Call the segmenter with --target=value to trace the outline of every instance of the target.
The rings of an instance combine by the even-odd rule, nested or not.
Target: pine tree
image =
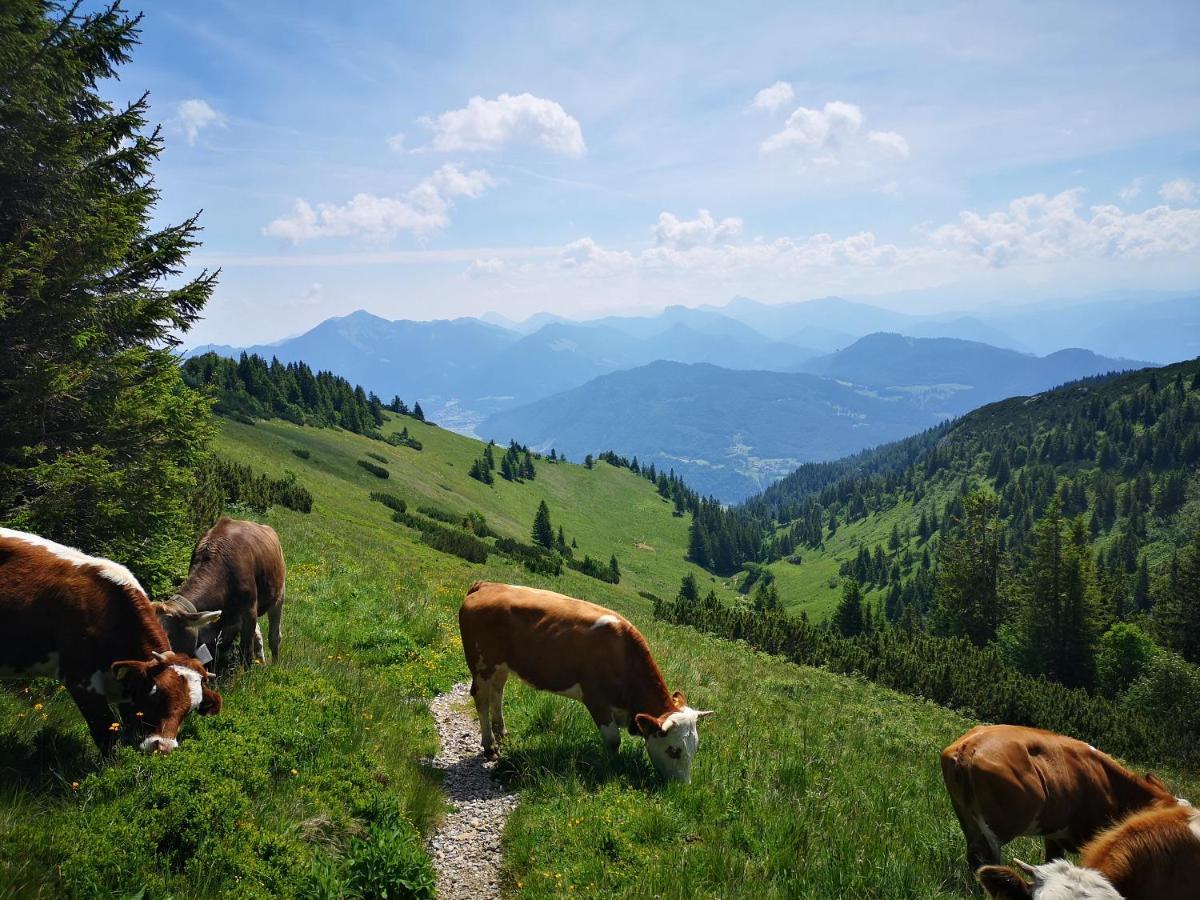
[[[699,599],[699,592],[696,580],[693,574],[689,572],[683,576],[677,599],[681,602],[694,603]]]
[[[532,538],[534,543],[548,549],[552,549],[554,541],[554,533],[547,504],[544,500],[539,503],[532,528]]]
[[[1191,541],[1178,556],[1174,569],[1174,576],[1170,580],[1170,588],[1156,605],[1154,615],[1155,630],[1162,644],[1177,651],[1189,662],[1200,664],[1200,531],[1192,536]]]
[[[163,589],[191,541],[187,504],[214,428],[207,400],[185,386],[172,350],[201,314],[215,284],[215,274],[205,272],[181,282],[188,253],[197,246],[197,218],[158,228],[153,217],[159,194],[151,170],[164,146],[160,130],[147,131],[147,95],[119,109],[104,99],[103,83],[115,77],[139,38],[139,23],[114,6],[80,14],[43,0],[12,0],[4,5],[0,35],[0,521],[128,564],[151,592]]]
[[[419,421],[424,422],[425,417],[419,401],[414,403],[411,416]]]
[[[836,628],[843,636],[853,637],[863,633],[865,626],[864,619],[863,600],[860,586],[855,580],[847,578],[843,582],[842,595],[834,614],[833,622]]]
[[[979,647],[993,640],[1001,621],[1001,609],[998,586],[1000,560],[999,539],[1000,528],[996,519],[996,498],[988,493],[977,491],[963,499],[963,513],[955,534],[944,539],[940,548],[938,573],[931,627],[937,634],[967,637]]]
[[[608,571],[610,583],[616,584],[620,582],[621,575],[617,559],[615,554],[611,556]]]

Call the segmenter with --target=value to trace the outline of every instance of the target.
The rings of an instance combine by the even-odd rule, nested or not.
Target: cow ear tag
[[[196,650],[195,657],[201,664],[206,665],[214,659],[206,644],[200,644]]]

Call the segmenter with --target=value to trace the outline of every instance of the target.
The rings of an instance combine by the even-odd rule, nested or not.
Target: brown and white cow
[[[286,569],[281,545],[274,529],[258,523],[222,517],[198,542],[193,553],[188,577],[171,598],[154,606],[175,651],[197,654],[203,659],[232,644],[234,637],[240,637],[240,649],[245,665],[264,658],[261,634],[258,629],[258,618],[265,614],[269,619],[269,643],[273,659],[279,655]]]
[[[628,620],[605,607],[545,590],[479,581],[470,587],[459,613],[463,649],[472,675],[471,691],[478,712],[484,753],[493,757],[504,734],[502,706],[504,686],[511,671],[534,687],[582,701],[600,730],[607,750],[617,752],[622,727],[643,736],[652,762],[663,778],[690,782],[690,767],[698,743],[697,722],[712,712],[690,709],[681,692],[669,693],[644,637]]]
[[[1175,799],[1155,775],[1139,776],[1087,743],[1044,730],[1012,725],[977,726],[947,747],[940,756],[944,782],[967,842],[969,863],[973,869],[988,863],[999,864],[1001,847],[1019,836],[1043,837],[1047,862],[1075,850],[1101,830],[1130,813],[1156,803],[1175,804]]]
[[[106,752],[120,736],[146,735],[140,746],[145,750],[168,753],[178,745],[178,731],[184,716],[193,711],[211,715],[221,709],[221,696],[203,684],[211,676],[197,659],[172,651],[146,595],[135,577],[123,566],[23,532],[0,528],[0,678],[54,677],[63,682],[77,704],[97,745]],[[111,705],[116,703],[120,722],[114,721]]]
[[[1158,806],[1135,813],[1098,836],[1085,846],[1078,867],[1063,859],[1037,867],[1017,861],[1018,866],[1032,878],[1030,884],[1013,868],[985,865],[976,875],[989,895],[997,900],[1198,900],[1200,896],[1200,811],[1182,803],[1172,806]]]

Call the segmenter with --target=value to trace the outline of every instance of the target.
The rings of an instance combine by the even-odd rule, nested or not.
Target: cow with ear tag
[[[284,598],[286,569],[282,548],[276,532],[267,525],[221,517],[199,541],[194,549],[187,578],[172,597],[155,605],[156,613],[171,639],[172,649],[193,654],[206,663],[232,649],[236,641],[243,664],[265,661],[259,617],[265,615],[269,621],[268,638],[273,660],[279,656],[281,642],[281,621]]]
[[[198,659],[171,650],[149,600],[136,578],[123,566],[28,533],[0,528],[0,678],[54,677],[62,682],[71,694],[100,750],[107,751],[122,737],[137,737],[146,751],[170,752],[177,746],[180,723],[188,713],[214,714],[221,709],[221,697],[204,684],[212,677]]]
[[[698,742],[697,722],[712,713],[689,708],[681,692],[669,693],[645,639],[627,619],[601,606],[545,590],[478,581],[469,590],[458,614],[463,647],[472,676],[471,690],[479,717],[484,754],[495,757],[505,730],[502,707],[504,686],[511,671],[532,686],[583,702],[600,731],[607,750],[618,751],[622,727],[644,738],[652,764],[664,779],[688,782]]]

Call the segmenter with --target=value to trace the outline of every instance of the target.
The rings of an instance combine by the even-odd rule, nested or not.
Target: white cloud
[[[634,255],[626,251],[613,251],[602,248],[591,237],[584,237],[565,246],[560,255],[559,263],[562,268],[577,271],[588,276],[609,276],[623,273],[632,269],[636,261]]]
[[[1157,206],[1140,213],[1128,213],[1113,205],[1099,205],[1084,209],[1081,189],[1076,188],[1051,197],[1041,194],[1022,197],[1011,202],[1006,210],[983,215],[969,211],[961,214],[959,222],[942,226],[929,234],[933,247],[980,259],[997,268],[1021,262],[1049,262],[1088,259],[1123,259],[1142,260],[1153,257],[1192,253],[1200,249],[1200,210]]]
[[[788,82],[778,81],[770,86],[759,91],[751,104],[751,109],[774,113],[784,106],[792,102],[794,98],[794,92],[792,87]]]
[[[202,130],[210,126],[225,127],[225,116],[215,109],[205,100],[196,98],[183,101],[178,104],[175,123],[183,132],[189,145],[194,145],[197,138]]]
[[[387,143],[390,149],[396,152],[403,152],[405,148],[406,135],[402,132],[398,132],[387,139]]]
[[[939,274],[1004,268],[1024,264],[1065,263],[1100,260],[1138,260],[1174,256],[1185,257],[1200,251],[1200,210],[1158,206],[1141,213],[1129,213],[1109,204],[1084,208],[1081,188],[1050,196],[1039,194],[1016,198],[1005,209],[984,214],[965,210],[957,221],[934,229],[907,246],[882,241],[870,230],[839,238],[823,233],[797,238],[756,239],[737,243],[719,243],[711,236],[729,222],[725,237],[734,238],[741,232],[741,220],[728,219],[719,225],[703,211],[698,219],[685,222],[664,212],[655,231],[662,232],[664,220],[673,224],[655,246],[636,252],[610,250],[585,237],[563,248],[559,266],[590,276],[610,276],[633,271],[689,273],[709,278],[776,276],[790,278],[816,272],[850,272],[872,270],[920,270]]]
[[[571,157],[580,157],[586,150],[580,125],[558,102],[524,93],[519,95],[501,94],[495,101],[473,96],[465,108],[445,112],[434,118],[425,117],[418,122],[433,131],[432,149],[443,151],[494,150],[513,142],[536,143],[555,153]]]
[[[1179,178],[1165,183],[1160,187],[1159,194],[1168,204],[1175,206],[1189,205],[1196,201],[1196,184],[1189,178]]]
[[[487,258],[478,258],[473,261],[467,271],[468,277],[478,279],[485,278],[498,275],[503,273],[506,267],[504,260],[496,257],[491,257]]]
[[[1121,201],[1127,203],[1139,197],[1142,191],[1142,177],[1135,177],[1130,183],[1121,188],[1118,192],[1118,196]]]
[[[360,237],[379,242],[390,240],[403,231],[409,231],[420,237],[444,230],[450,223],[449,215],[455,199],[461,197],[476,198],[496,183],[485,170],[464,171],[447,163],[404,195],[396,198],[360,193],[343,205],[321,203],[314,207],[304,199],[297,199],[290,214],[277,218],[262,229],[265,236],[282,238],[296,244],[319,238],[336,237]]]
[[[711,244],[734,237],[742,231],[743,221],[739,218],[733,217],[717,222],[707,209],[699,209],[697,219],[683,220],[668,212],[660,213],[654,232],[658,244],[684,249],[698,245]]]
[[[322,283],[318,282],[313,282],[296,301],[296,305],[308,306],[311,305],[316,305],[322,300],[324,287]]]
[[[908,157],[909,145],[903,136],[893,131],[863,131],[865,117],[859,106],[841,101],[830,101],[819,110],[800,106],[790,114],[782,130],[764,140],[759,146],[764,154],[789,153],[820,166],[836,165],[844,161],[866,161],[883,157]]]
[[[908,157],[910,153],[909,146],[905,138],[896,132],[888,131],[871,131],[868,135],[868,141],[892,151],[901,157]]]

